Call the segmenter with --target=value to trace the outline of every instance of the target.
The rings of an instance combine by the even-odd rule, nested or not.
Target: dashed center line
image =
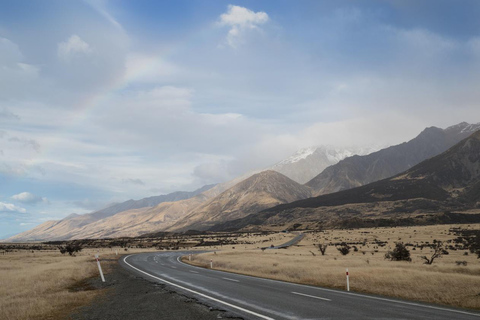
[[[293,294],[304,296],[317,299],[328,301],[331,301],[331,299],[329,299],[321,297],[311,295],[295,292],[290,292]]]
[[[178,267],[172,266],[170,267],[176,269]]]
[[[188,270],[192,273],[194,273],[198,274],[199,272],[194,271],[190,270]]]
[[[222,279],[224,279],[230,281],[236,282],[240,282],[241,281],[229,278],[222,277]]]

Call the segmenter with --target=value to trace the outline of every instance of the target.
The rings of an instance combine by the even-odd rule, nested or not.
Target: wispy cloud
[[[0,202],[0,212],[4,212],[21,213],[26,213],[26,209],[15,205],[14,204],[8,203]]]
[[[144,186],[145,185],[145,181],[144,183],[141,179],[134,179],[131,178],[127,179],[123,179],[122,182],[125,183],[129,184],[140,185]]]
[[[62,60],[69,61],[76,57],[83,56],[87,56],[92,54],[93,50],[89,44],[87,43],[77,35],[72,35],[65,41],[58,44],[58,55]]]

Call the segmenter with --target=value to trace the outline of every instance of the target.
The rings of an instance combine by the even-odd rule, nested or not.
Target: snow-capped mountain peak
[[[354,155],[365,155],[380,149],[373,147],[362,148],[354,147],[346,148],[336,147],[329,145],[321,145],[323,146],[318,146],[300,149],[296,153],[272,166],[269,169],[275,170],[300,183],[305,183],[317,175],[329,166],[337,163],[347,157],[350,157]]]

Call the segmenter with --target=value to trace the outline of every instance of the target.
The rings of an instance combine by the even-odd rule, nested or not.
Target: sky
[[[403,0],[365,1],[279,0],[225,1],[221,0],[127,1],[0,0],[0,231],[0,238],[29,229],[48,220],[60,219],[72,213],[87,213],[112,203],[184,190],[189,192],[206,184],[223,182],[250,171],[268,167],[305,147],[321,145],[348,146],[392,145],[412,139],[426,127],[433,126],[444,128],[463,121],[480,123],[480,89],[480,1],[416,1]]]

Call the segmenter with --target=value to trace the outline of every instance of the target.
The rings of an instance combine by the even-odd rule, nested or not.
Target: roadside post
[[[349,278],[349,272],[347,267],[346,270],[346,277],[347,291],[350,291]]]
[[[97,262],[98,267],[100,275],[101,275],[102,282],[105,282],[105,280],[101,266],[99,260],[99,255],[97,254],[95,254],[95,258]]]
[[[189,261],[191,261],[192,254],[189,254]]]
[[[118,249],[116,249],[116,255],[118,255]]]
[[[213,269],[213,261],[211,258],[210,263],[210,268]]]

